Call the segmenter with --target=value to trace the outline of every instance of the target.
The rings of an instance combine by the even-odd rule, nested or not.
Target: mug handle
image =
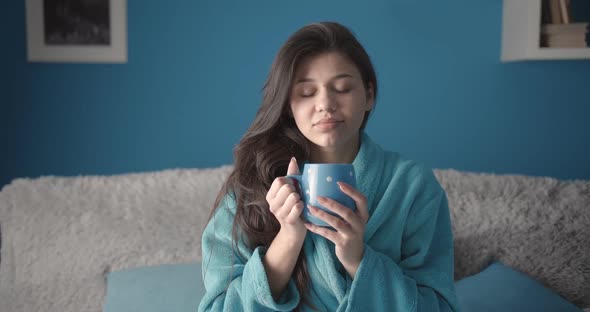
[[[298,175],[292,174],[290,175],[286,175],[285,177],[290,179],[292,182],[291,184],[295,187],[297,192],[300,194],[301,194],[301,187],[302,175]]]

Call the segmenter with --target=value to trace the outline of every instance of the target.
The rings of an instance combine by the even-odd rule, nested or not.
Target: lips
[[[318,129],[318,130],[323,132],[327,131],[331,131],[339,127],[343,122],[343,120],[336,119],[332,118],[324,118],[313,124],[314,128]]]
[[[324,118],[313,124],[315,126],[326,126],[338,124],[343,122],[343,120],[341,120],[333,118]]]

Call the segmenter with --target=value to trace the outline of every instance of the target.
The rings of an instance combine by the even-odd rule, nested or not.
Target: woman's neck
[[[352,163],[358,153],[360,146],[360,135],[355,138],[351,139],[351,142],[338,147],[325,147],[315,146],[312,148],[310,161],[313,163]]]

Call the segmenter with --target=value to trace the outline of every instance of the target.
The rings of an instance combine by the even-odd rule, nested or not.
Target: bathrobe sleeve
[[[232,226],[235,214],[235,202],[232,197],[227,195],[205,229],[202,236],[202,270],[206,293],[201,302],[197,311],[291,311],[296,307],[300,300],[298,292],[293,280],[289,281],[287,288],[278,302],[273,299],[262,260],[267,249],[259,247],[252,251],[247,248],[241,240],[238,244],[242,257],[233,249],[232,234]]]
[[[446,195],[431,170],[423,169],[416,174],[405,194],[410,194],[412,204],[408,207],[405,223],[395,223],[404,225],[401,249],[401,259],[397,261],[365,244],[365,252],[350,289],[346,311],[457,311],[458,307],[454,289],[453,272],[453,243],[450,217]],[[393,210],[401,207],[388,207]]]

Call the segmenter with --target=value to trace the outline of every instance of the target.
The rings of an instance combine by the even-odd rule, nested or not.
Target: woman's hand
[[[302,211],[304,207],[299,195],[292,184],[290,178],[280,177],[274,180],[266,197],[270,210],[281,225],[280,230],[273,240],[263,258],[263,263],[267,276],[271,293],[274,299],[278,301],[286,288],[289,280],[291,277],[303,244],[307,231],[303,221],[300,217]],[[288,168],[287,174],[299,174],[299,172],[295,158],[292,158]]]
[[[304,223],[308,230],[322,236],[331,241],[335,244],[335,254],[353,280],[364,253],[364,238],[365,226],[368,220],[368,216],[367,199],[363,194],[346,183],[338,182],[340,189],[354,200],[357,208],[356,212],[332,199],[324,197],[318,197],[318,202],[341,218],[334,216],[314,206],[308,206],[313,215],[324,221],[336,230],[333,230],[308,223]]]
[[[290,178],[282,177],[278,177],[273,182],[267,194],[266,199],[269,206],[270,210],[281,225],[280,233],[291,236],[293,235],[298,239],[304,240],[307,230],[301,217],[304,205]],[[300,174],[295,158],[292,158],[288,167],[287,174]]]

